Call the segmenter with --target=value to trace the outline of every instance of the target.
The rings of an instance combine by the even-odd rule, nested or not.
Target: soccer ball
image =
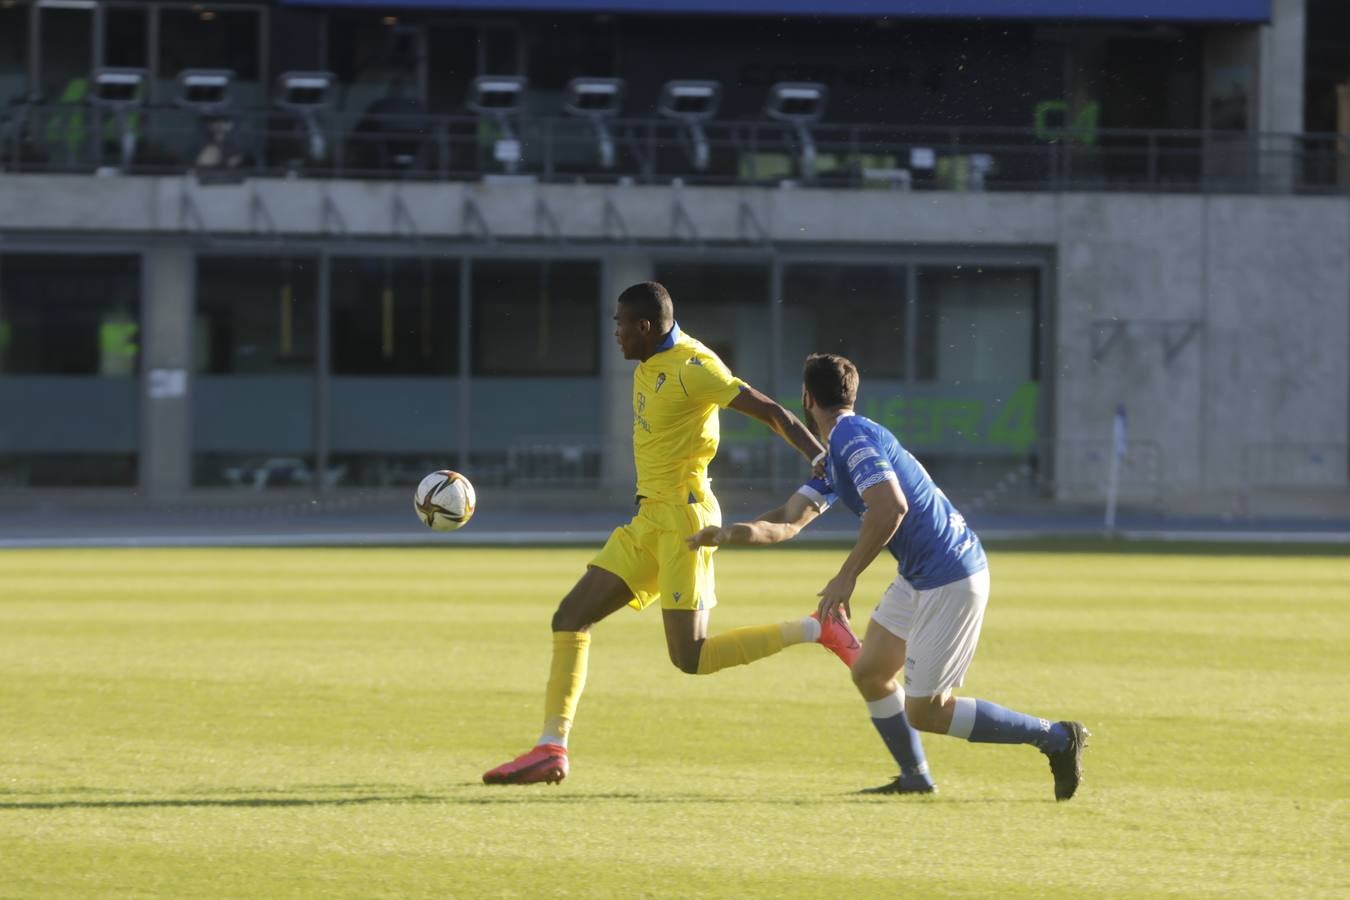
[[[415,491],[414,504],[416,512],[425,525],[436,531],[453,531],[459,529],[469,521],[475,511],[476,495],[473,486],[465,476],[448,469],[431,473],[422,480]]]

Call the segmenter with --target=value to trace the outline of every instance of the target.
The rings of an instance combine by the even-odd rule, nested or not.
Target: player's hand
[[[717,547],[725,543],[729,534],[729,530],[720,526],[707,526],[698,532],[686,538],[686,542],[691,550],[696,550],[702,547]]]
[[[850,599],[856,585],[856,578],[840,573],[833,577],[830,581],[818,594],[820,598],[818,609],[819,618],[824,621],[829,617],[838,618],[840,609],[845,616],[851,617]]]

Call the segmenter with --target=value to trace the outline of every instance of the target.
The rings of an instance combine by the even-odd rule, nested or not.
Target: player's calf
[[[932,697],[906,697],[905,706],[906,715],[911,725],[917,730],[932,733],[947,734],[951,724],[955,702],[950,695],[944,696],[940,695]]]

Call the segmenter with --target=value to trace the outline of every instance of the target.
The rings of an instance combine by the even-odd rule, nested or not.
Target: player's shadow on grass
[[[573,804],[593,802],[620,801],[642,805],[681,804],[743,804],[805,807],[816,806],[835,806],[841,802],[860,802],[872,804],[891,803],[1008,805],[1013,804],[1040,804],[1051,801],[1043,797],[1012,798],[1000,797],[921,797],[903,798],[863,795],[853,792],[805,797],[760,797],[756,798],[703,794],[686,794],[666,795],[629,792],[589,793],[541,793],[537,787],[492,787],[482,794],[442,798],[445,805],[499,805],[533,803]],[[456,786],[470,788],[483,786],[475,781]]]

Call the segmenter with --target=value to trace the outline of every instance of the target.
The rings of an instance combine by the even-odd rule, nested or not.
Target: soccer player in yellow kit
[[[670,661],[684,673],[707,674],[767,657],[794,643],[819,642],[850,665],[861,647],[845,621],[808,616],[781,623],[740,628],[708,637],[709,610],[716,604],[711,547],[691,552],[684,538],[710,525],[721,525],[721,513],[706,472],[719,443],[718,408],[728,407],[765,423],[817,467],[825,458],[824,448],[800,420],[773,400],[735,377],[714,353],[677,327],[670,295],[660,283],[646,282],[630,286],[617,298],[615,336],[626,359],[638,360],[633,387],[633,427],[638,509],[633,521],[616,529],[581,578],[561,602],[552,619],[553,649],[542,734],[535,748],[483,775],[486,784],[557,783],[569,774],[567,739],[586,677],[591,626],[626,606],[640,610],[660,599]]]

